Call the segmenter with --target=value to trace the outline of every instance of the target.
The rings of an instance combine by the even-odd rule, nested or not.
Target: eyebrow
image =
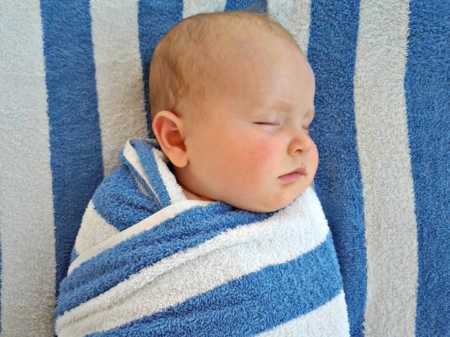
[[[292,112],[293,109],[294,111],[294,105],[286,101],[282,100],[279,100],[271,106],[271,109],[276,111],[280,111],[288,113]],[[312,107],[307,110],[304,116],[306,118],[307,118],[312,121],[314,119],[315,115],[315,111],[314,107]]]
[[[271,106],[271,110],[287,112],[291,112],[293,109],[294,105],[286,101],[282,100],[279,100]]]

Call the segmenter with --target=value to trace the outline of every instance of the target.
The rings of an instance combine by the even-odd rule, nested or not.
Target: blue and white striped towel
[[[331,235],[319,200],[311,187],[301,196],[285,208],[272,213],[258,213],[242,210],[221,202],[211,202],[186,199],[156,142],[147,138],[127,141],[121,156],[122,165],[98,187],[87,209],[78,234],[67,277],[61,283],[57,309],[56,331],[59,337],[103,336],[281,336],[330,337],[349,336],[349,327],[341,277]]]
[[[84,211],[96,187],[117,165],[117,153],[128,138],[143,138],[150,132],[148,116],[148,64],[156,44],[169,29],[183,18],[202,12],[241,9],[258,4],[289,29],[307,55],[316,79],[315,116],[310,131],[319,149],[320,162],[314,184],[332,233],[341,268],[352,337],[450,337],[450,56],[450,1],[435,0],[379,1],[339,0],[173,0],[102,1],[5,0],[0,4],[0,163],[2,175],[0,179],[0,336],[5,337],[53,337],[53,312],[60,282],[66,275],[71,253]]]

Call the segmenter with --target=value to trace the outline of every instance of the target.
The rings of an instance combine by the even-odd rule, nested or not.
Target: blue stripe
[[[265,0],[227,0],[225,8],[226,11],[235,10],[242,10],[246,9],[261,12],[267,12],[267,1]]]
[[[136,151],[151,185],[155,192],[149,187],[145,181],[121,152],[120,159],[123,165],[114,171],[109,176],[105,177],[101,184],[95,192],[92,199],[95,210],[106,222],[121,231],[137,223],[158,211],[162,208],[170,204],[170,198],[161,177],[154,172],[159,172],[157,166],[151,146],[144,140],[131,140],[131,144]],[[148,194],[142,194],[138,186],[139,182]]]
[[[188,210],[174,218],[168,220],[155,227],[129,239],[85,262],[72,272],[70,277],[65,279],[61,283],[61,295],[58,302],[57,315],[61,315],[64,311],[69,310],[104,292],[142,269],[178,252],[200,245],[225,231],[233,229],[241,225],[247,225],[259,221],[263,221],[274,213],[254,213],[236,209],[221,202],[214,202],[205,207],[196,207]]]
[[[151,188],[147,183],[145,180],[133,165],[132,163],[127,160],[122,152],[120,155],[120,161],[125,165],[128,170],[129,173],[133,178],[135,182],[133,185],[141,187],[144,191],[144,193],[154,200],[155,207],[156,206],[159,210],[160,204],[160,203],[156,195]]]
[[[349,317],[352,336],[363,336],[363,325],[366,297],[366,256],[362,188],[362,183],[357,150],[353,88],[359,16],[359,1],[346,1],[313,0],[311,6],[311,18],[308,57],[316,76],[316,116],[311,128],[311,133],[317,144],[320,156],[320,163],[315,180],[315,186],[333,235],[341,268],[349,311]]]
[[[136,151],[144,169],[152,189],[157,195],[161,208],[171,205],[171,200],[163,181],[156,162],[155,155],[152,150],[152,147],[148,145],[145,141],[141,140],[132,140],[131,143]]]
[[[312,311],[335,297],[342,288],[342,281],[338,272],[338,266],[331,237],[329,234],[326,241],[315,249],[289,262],[264,268],[260,271],[248,274],[186,301],[169,309],[129,323],[121,327],[106,332],[94,333],[88,337],[149,336],[202,336],[229,337],[252,336],[270,329]]]
[[[42,0],[41,6],[48,106],[51,161],[56,247],[56,284],[58,284],[65,274],[69,264],[71,252],[84,210],[95,188],[102,179],[103,173],[101,142],[97,104],[97,98],[91,32],[91,20],[88,0],[73,2]]]
[[[406,74],[405,83],[409,138],[412,162],[412,173],[414,182],[415,200],[418,240],[418,270],[419,274],[417,298],[416,337],[439,336],[450,336],[450,126],[450,2],[436,0],[422,1],[412,0],[410,4],[410,15]]]
[[[139,190],[137,184],[129,172],[129,167],[122,166],[104,179],[101,184],[96,190],[92,199],[95,210],[106,222],[121,231],[135,224],[161,209],[160,208],[157,200],[153,199],[149,196],[142,194]]]
[[[164,34],[173,26],[182,19],[183,5],[183,0],[139,0],[138,22],[139,26],[139,45],[143,72],[144,92],[145,105],[147,113],[147,122],[148,134],[152,137],[150,112],[149,91],[149,81],[148,83],[150,61],[154,50],[157,44]]]

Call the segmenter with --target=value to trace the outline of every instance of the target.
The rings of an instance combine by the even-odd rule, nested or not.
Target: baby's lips
[[[295,170],[281,176],[279,178],[293,174],[297,173],[298,174],[302,175],[306,175],[306,169],[302,167],[296,169]]]
[[[279,179],[283,184],[289,184],[294,182],[298,180],[300,177],[305,176],[306,176],[306,170],[303,168],[299,168],[295,170],[290,172],[290,173],[280,176]]]

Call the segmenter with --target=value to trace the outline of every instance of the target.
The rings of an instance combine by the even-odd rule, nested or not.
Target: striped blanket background
[[[450,337],[450,2],[440,0],[381,1],[335,0],[247,0],[185,0],[97,1],[3,0],[0,5],[0,157],[1,173],[0,214],[0,297],[1,337],[53,336],[53,314],[58,283],[67,271],[70,254],[84,208],[98,183],[115,166],[120,145],[128,138],[146,136],[149,123],[147,119],[148,61],[156,42],[173,24],[182,18],[199,12],[238,9],[253,6],[271,13],[295,35],[300,45],[306,52],[317,77],[316,117],[311,130],[319,148],[320,162],[315,185],[331,227],[342,269],[352,336],[382,337],[391,336]]]

